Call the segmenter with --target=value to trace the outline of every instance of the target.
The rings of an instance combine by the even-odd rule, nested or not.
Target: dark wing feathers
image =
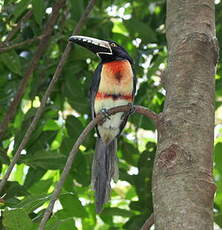
[[[118,135],[120,135],[126,124],[129,116],[130,115],[130,111],[128,114],[127,112],[123,114],[122,118],[123,120],[120,126],[120,130]],[[131,67],[133,71],[133,92],[132,90],[133,100],[136,92],[136,87],[137,79],[136,79],[134,70],[132,66],[132,65],[131,63]]]
[[[90,90],[90,98],[91,114],[93,120],[95,116],[94,105],[95,97],[98,91],[101,75],[102,68],[102,64],[100,63],[97,67],[94,73],[94,75],[92,79]]]

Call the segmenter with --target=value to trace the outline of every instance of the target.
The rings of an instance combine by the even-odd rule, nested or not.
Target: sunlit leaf
[[[74,194],[68,193],[70,194],[65,194],[61,196],[60,197],[60,201],[63,207],[65,212],[71,216],[69,217],[86,217],[87,215],[87,213],[81,203],[77,196]]]
[[[222,143],[218,143],[215,147],[214,153],[215,159],[215,161],[216,165],[215,166],[222,176]]]

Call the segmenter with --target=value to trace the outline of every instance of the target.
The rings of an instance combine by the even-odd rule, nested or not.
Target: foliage
[[[42,117],[32,135],[3,192],[5,196],[0,200],[1,204],[2,214],[0,229],[14,230],[21,229],[36,229],[56,183],[64,166],[68,154],[81,131],[91,119],[88,101],[88,90],[94,70],[99,61],[97,57],[80,47],[73,47],[62,74],[49,100]],[[113,188],[110,201],[97,219],[95,212],[94,198],[90,185],[90,181],[92,158],[94,152],[95,138],[92,132],[80,149],[64,187],[54,210],[54,214],[48,222],[46,229],[73,230],[78,229],[113,230],[122,229],[133,230],[138,229],[152,212],[152,197],[151,193],[152,169],[156,146],[155,133],[155,128],[152,122],[138,115],[133,115],[118,142],[118,150],[120,173],[120,181]],[[135,70],[138,81],[138,89],[135,103],[145,106],[158,113],[162,111],[165,92],[160,82],[162,70],[166,64],[165,14],[166,8],[165,1],[143,0],[132,0],[128,1],[120,0],[106,1],[98,0],[88,21],[82,29],[81,34],[102,39],[114,40],[127,49],[135,62]],[[14,119],[10,124],[0,144],[0,174],[4,175],[10,160],[18,147],[33,117],[46,90],[74,27],[77,23],[87,4],[87,0],[69,0],[61,11],[53,32],[50,43],[44,54],[27,87]],[[3,43],[9,33],[26,13],[30,8],[34,14],[22,24],[20,29],[8,43],[8,46],[40,36],[50,15],[50,9],[55,1],[25,0],[16,1],[10,0],[0,1],[0,38]],[[30,60],[37,50],[38,42],[33,42],[4,52],[0,51],[0,109],[0,120],[2,120],[16,92],[26,70],[30,64]],[[216,128],[215,166],[214,171],[217,189],[215,200],[215,222],[222,228],[222,154],[221,109],[222,64],[218,64],[218,72],[216,76],[216,107],[217,111]],[[222,2],[216,5],[216,19],[219,44],[222,44]]]

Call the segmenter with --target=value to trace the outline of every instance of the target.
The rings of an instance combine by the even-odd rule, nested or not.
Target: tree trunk
[[[167,94],[163,112],[160,116],[158,127],[158,148],[154,164],[153,181],[153,195],[155,226],[155,230],[213,230],[213,199],[215,188],[212,176],[212,158],[214,134],[214,77],[218,51],[216,43],[215,33],[214,0],[167,0],[167,16],[166,25],[169,59],[164,81]]]

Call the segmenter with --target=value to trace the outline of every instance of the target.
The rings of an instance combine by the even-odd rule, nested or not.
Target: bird
[[[93,76],[90,89],[90,102],[92,118],[93,120],[100,111],[104,113],[107,119],[103,123],[96,126],[97,138],[92,168],[91,184],[95,194],[96,213],[101,213],[105,204],[108,200],[110,195],[111,186],[110,184],[112,179],[117,183],[119,174],[118,167],[118,159],[116,154],[117,150],[117,139],[121,133],[127,122],[130,112],[121,113],[121,112],[107,117],[107,110],[113,107],[124,105],[133,104],[136,88],[136,79],[133,68],[133,59],[131,58],[126,50],[114,41],[108,40],[103,40],[86,36],[74,35],[69,38],[69,41],[77,44],[89,50],[95,54],[100,58],[100,62],[97,67]]]

